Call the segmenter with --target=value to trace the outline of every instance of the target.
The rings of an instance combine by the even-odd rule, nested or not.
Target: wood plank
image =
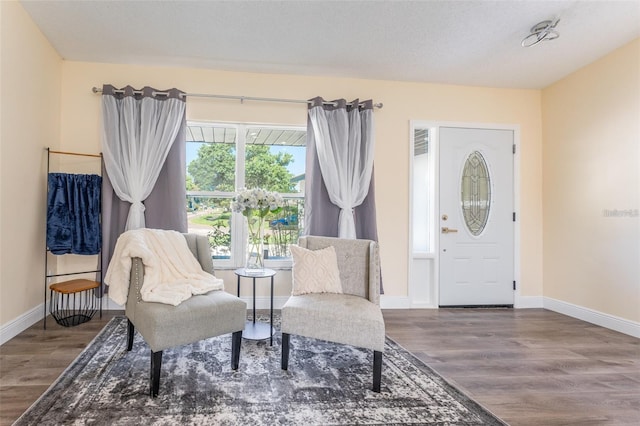
[[[384,310],[384,316],[388,335],[474,399],[513,426],[544,425],[640,425],[640,339],[635,338],[549,311],[540,309],[507,310],[497,309],[441,309],[437,310]]]
[[[542,309],[440,309],[436,310],[387,310],[383,311],[388,335],[468,395],[513,426],[594,425],[640,425],[640,339],[635,338]],[[48,318],[46,331],[40,322],[0,347],[0,426],[9,425],[36,400],[114,315],[123,313],[110,311],[76,327],[61,327]]]
[[[118,314],[122,315],[123,311],[104,311],[102,318],[97,313],[92,320],[74,327],[64,327],[57,324],[51,317],[47,317],[47,330],[43,330],[43,321],[38,322],[17,336],[0,346],[0,426],[11,425],[52,384],[66,368],[91,341],[110,319]]]

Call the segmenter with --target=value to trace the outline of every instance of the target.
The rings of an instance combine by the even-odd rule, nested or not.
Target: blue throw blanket
[[[58,255],[70,253],[84,255],[95,255],[101,251],[101,228],[100,224],[101,196],[101,176],[97,175],[54,173],[49,173],[48,178],[47,221],[47,245],[52,253]]]

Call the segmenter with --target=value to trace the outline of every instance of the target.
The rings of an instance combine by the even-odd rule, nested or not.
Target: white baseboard
[[[0,328],[0,345],[5,343],[42,319],[44,314],[44,304],[40,304],[13,320],[6,324],[3,324]]]
[[[380,305],[382,309],[407,309],[411,308],[411,302],[408,297],[396,296],[392,296],[380,295]]]
[[[388,296],[381,295],[381,309],[438,309],[440,306],[429,303],[412,302],[410,298],[406,297]],[[524,308],[543,308],[543,296],[525,296],[516,298],[514,307],[519,309]]]
[[[538,308],[543,308],[544,306],[543,296],[516,296],[515,302],[513,307],[517,309]]]
[[[412,302],[409,307],[411,309],[439,309],[439,305],[434,305],[430,303]]]
[[[547,297],[544,297],[544,308],[603,327],[629,335],[635,337],[640,338],[640,323],[628,320],[576,305],[566,302]]]
[[[106,295],[105,296],[103,302],[103,310],[120,310],[124,311],[125,310],[125,306],[117,304]]]

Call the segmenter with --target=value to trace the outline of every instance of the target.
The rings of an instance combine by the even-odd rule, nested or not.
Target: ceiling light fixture
[[[521,43],[522,47],[530,47],[535,45],[544,40],[553,40],[559,38],[559,33],[554,30],[559,21],[559,19],[554,20],[546,20],[539,23],[535,25],[531,28],[531,34],[524,38]]]

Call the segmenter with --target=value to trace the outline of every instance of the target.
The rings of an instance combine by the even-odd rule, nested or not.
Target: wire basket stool
[[[50,284],[50,294],[49,311],[58,324],[65,327],[76,326],[91,320],[98,310],[98,303],[94,293],[101,286],[98,282],[85,279],[77,279],[58,283]]]

